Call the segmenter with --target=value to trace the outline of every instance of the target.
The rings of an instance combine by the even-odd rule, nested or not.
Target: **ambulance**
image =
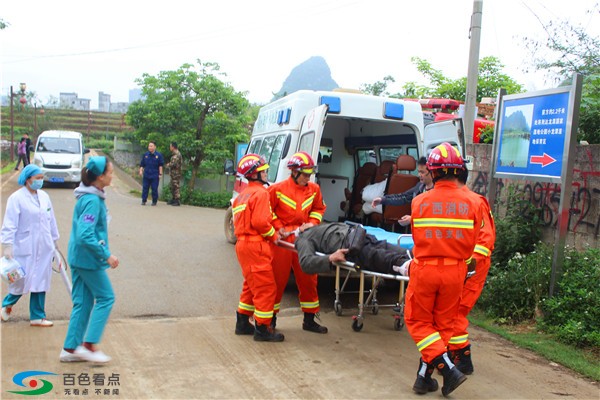
[[[380,163],[387,160],[395,161],[399,155],[408,154],[417,160],[422,156],[426,156],[434,147],[443,142],[448,142],[457,147],[464,154],[464,138],[461,119],[456,119],[430,123],[425,126],[422,106],[417,102],[362,94],[359,90],[337,90],[331,91],[318,91],[300,90],[260,108],[246,153],[256,153],[264,157],[269,164],[268,181],[274,183],[287,179],[290,174],[287,164],[288,159],[297,151],[306,151],[317,161],[318,171],[312,179],[319,184],[327,207],[323,221],[343,221],[347,214],[339,205],[346,199],[346,192],[351,189],[357,169],[367,162]],[[224,222],[225,236],[229,242],[235,243],[232,207],[228,208]],[[247,184],[246,180],[238,177],[235,181],[232,202]],[[226,173],[233,174],[236,167],[232,160],[227,161]]]

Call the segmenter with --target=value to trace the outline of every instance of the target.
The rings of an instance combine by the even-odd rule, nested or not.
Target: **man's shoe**
[[[142,201],[141,204],[143,206],[147,205],[146,204],[146,201]]]
[[[74,352],[74,353],[67,352],[66,350],[62,349],[60,355],[59,360],[60,358],[60,362],[79,362],[86,361],[80,355]]]
[[[276,342],[280,342],[284,341],[284,335],[280,333],[274,332],[274,330],[269,326],[256,323],[254,334],[254,340],[257,341]]]
[[[6,306],[8,307],[2,307],[1,312],[1,320],[4,322],[8,321],[10,319],[10,315],[12,311],[12,307],[10,306]]]
[[[81,358],[84,362],[85,361],[96,363],[105,363],[110,361],[112,358],[101,351],[97,350],[95,351],[91,351],[83,346],[78,346],[74,354]]]
[[[470,344],[465,347],[454,352],[455,357],[456,356],[454,361],[457,369],[466,375],[470,375],[474,372],[474,368],[472,363],[471,354],[471,346]]]
[[[33,320],[30,320],[30,326],[39,327],[51,327],[53,326],[53,322],[45,319],[37,319]]]
[[[421,358],[419,365],[418,373],[417,378],[412,388],[415,393],[420,394],[425,394],[429,392],[437,391],[439,387],[438,383],[436,379],[432,378],[432,374],[435,368],[432,364],[427,364]]]
[[[236,312],[236,318],[235,335],[254,335],[255,327],[249,322],[250,316]]]
[[[168,201],[167,202],[168,206],[169,205],[173,204],[174,200],[172,199]]]
[[[152,206],[156,206],[157,204],[157,202],[152,202],[151,204]]]
[[[179,200],[175,200],[170,204],[173,206],[180,206],[180,202]]]
[[[315,323],[314,317],[315,319],[315,314],[311,313],[306,313],[305,311],[304,315],[304,319],[302,327],[304,331],[305,330],[308,331],[322,334],[326,334],[328,331],[327,327],[322,326],[316,322]]]
[[[441,372],[443,376],[443,380],[442,393],[445,398],[451,393],[468,378],[460,371],[456,367],[450,359],[450,358],[446,352],[433,360],[432,364]]]

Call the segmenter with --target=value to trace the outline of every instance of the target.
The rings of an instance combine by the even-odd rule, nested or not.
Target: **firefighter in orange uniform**
[[[289,160],[287,166],[291,171],[290,178],[275,184],[269,187],[270,199],[273,210],[273,225],[285,240],[293,243],[296,237],[293,231],[301,232],[310,227],[321,223],[326,209],[319,186],[310,181],[311,174],[316,173],[317,166],[310,155],[304,152],[297,152]],[[317,323],[314,318],[320,310],[319,300],[317,290],[317,274],[311,275],[302,272],[297,254],[281,247],[273,245],[273,269],[277,286],[277,296],[275,302],[275,314],[279,311],[281,299],[289,278],[291,269],[293,269],[296,283],[298,287],[301,308],[304,313],[303,330],[319,333],[327,333],[327,328]],[[274,319],[273,328],[276,320]]]
[[[453,331],[453,324],[458,312],[462,289],[467,273],[467,264],[470,260],[478,236],[482,218],[479,209],[479,203],[469,194],[458,187],[458,174],[464,167],[464,161],[458,150],[447,143],[443,143],[432,150],[427,162],[427,168],[431,171],[435,185],[433,189],[418,196],[412,202],[411,224],[414,243],[414,258],[409,265],[410,282],[406,291],[405,320],[407,328],[421,354],[421,358],[413,391],[420,394],[436,391],[438,387],[437,381],[431,377],[435,367],[443,374],[442,395],[447,396],[467,379],[455,366],[447,353],[447,346]]]
[[[251,153],[246,155],[239,161],[237,172],[248,180],[248,185],[235,199],[233,203],[233,209],[234,231],[237,239],[236,246],[236,253],[241,266],[244,279],[242,291],[238,307],[235,333],[239,335],[254,334],[254,341],[280,342],[284,340],[284,334],[274,332],[270,325],[274,314],[274,304],[277,291],[272,266],[272,255],[269,243],[277,240],[278,236],[272,224],[272,213],[269,201],[269,194],[264,186],[267,182],[267,171],[269,166],[262,157]],[[254,316],[255,328],[249,321],[250,316]]]
[[[468,332],[467,330],[469,323],[467,316],[477,301],[483,289],[490,268],[491,260],[491,255],[493,250],[496,237],[494,222],[489,203],[485,197],[470,191],[466,185],[468,174],[466,169],[459,175],[459,181],[464,185],[462,189],[472,193],[470,194],[479,200],[482,212],[483,222],[473,254],[473,258],[476,262],[476,270],[474,275],[465,281],[459,308],[459,312],[454,324],[454,331],[448,346],[456,366],[463,374],[468,375],[472,374],[474,370],[471,358],[471,345],[468,339]]]

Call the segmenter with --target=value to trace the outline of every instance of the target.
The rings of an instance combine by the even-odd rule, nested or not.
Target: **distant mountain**
[[[331,90],[337,88],[338,84],[332,79],[330,69],[323,57],[318,56],[314,56],[294,68],[284,82],[281,88],[274,96],[273,100],[280,98],[299,90]]]
[[[503,123],[503,130],[507,132],[509,131],[522,132],[529,132],[530,128],[527,122],[526,118],[521,110],[519,110],[506,117]]]

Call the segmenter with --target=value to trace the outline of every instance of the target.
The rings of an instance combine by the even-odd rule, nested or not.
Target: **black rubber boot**
[[[176,199],[172,201],[171,205],[174,206],[180,206],[180,201],[177,199]]]
[[[413,391],[418,394],[425,394],[429,392],[433,392],[437,391],[439,387],[438,383],[436,379],[432,378],[432,374],[435,368],[433,364],[426,364],[421,357],[417,377],[417,378],[413,386]]]
[[[465,347],[461,349],[454,352],[456,365],[456,368],[460,370],[464,375],[470,375],[474,372],[474,368],[472,363],[471,354],[471,346],[470,344]]]
[[[277,314],[274,314],[271,321],[270,326],[274,331],[276,328],[277,318]]]
[[[443,380],[442,393],[445,398],[451,393],[468,378],[459,370],[455,366],[450,359],[447,353],[445,353],[435,358],[432,363],[443,375]]]
[[[326,334],[328,331],[327,327],[322,326],[316,322],[315,321],[315,314],[311,313],[306,313],[305,311],[304,315],[304,319],[302,327],[304,331],[305,330],[308,331],[322,334]]]
[[[256,323],[256,327],[254,333],[254,340],[257,341],[276,342],[280,342],[284,341],[284,335],[280,333],[277,333],[269,326]]]
[[[168,201],[167,202],[168,206],[169,205],[173,204],[174,200],[172,199]]]
[[[250,335],[254,334],[255,329],[253,325],[249,321],[250,316],[236,312],[236,320],[235,335]]]

